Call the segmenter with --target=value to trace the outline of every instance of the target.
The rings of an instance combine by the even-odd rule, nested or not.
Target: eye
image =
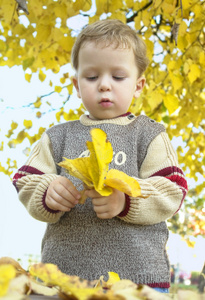
[[[95,76],[90,76],[85,78],[88,79],[86,80],[93,81],[95,80],[99,77]]]
[[[118,81],[120,81],[124,79],[126,77],[118,76],[113,76],[114,79]]]

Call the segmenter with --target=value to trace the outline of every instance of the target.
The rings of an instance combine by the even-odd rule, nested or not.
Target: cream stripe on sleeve
[[[26,163],[18,172],[16,177],[16,181],[15,185],[19,193],[19,198],[30,214],[34,218],[44,222],[49,222],[54,223],[58,221],[60,217],[65,213],[61,212],[52,212],[47,210],[44,206],[43,202],[43,198],[51,182],[58,177],[54,160],[53,160],[49,136],[45,132],[41,139],[38,143],[34,148],[29,159],[28,159]]]
[[[173,216],[178,209],[184,196],[183,192],[179,185],[165,177],[161,176],[157,176],[149,177],[153,174],[167,168],[171,170],[178,166],[176,154],[166,133],[160,133],[152,142],[148,148],[148,151],[140,171],[140,178],[136,178],[140,185],[142,194],[145,198],[136,197],[138,198],[130,197],[130,207],[126,216],[120,218],[124,220],[124,221],[136,224],[145,225],[149,225],[159,223]]]

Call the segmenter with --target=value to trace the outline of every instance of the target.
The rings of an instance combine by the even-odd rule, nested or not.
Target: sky
[[[33,260],[40,260],[41,245],[41,241],[45,231],[46,224],[32,218],[18,199],[16,191],[9,177],[0,172],[0,257],[5,256],[9,256],[15,259],[20,259],[23,266],[26,268],[28,263],[28,257],[32,257]],[[49,81],[52,80],[54,84],[59,85],[59,74],[55,75],[48,71],[45,82],[40,82],[36,74],[33,75],[30,84],[24,78],[24,72],[21,67],[0,67],[0,145],[13,120],[19,124],[17,131],[23,128],[23,120],[35,120],[31,132],[35,133],[40,126],[46,127],[50,123],[55,122],[55,110],[51,112],[40,119],[35,119],[34,116],[36,112],[29,107],[29,104],[35,101],[37,97],[49,94],[51,90],[49,86]],[[193,271],[201,271],[204,259],[203,255],[205,247],[205,241],[202,237],[195,239],[196,243],[194,248],[189,248],[179,235],[170,233],[170,238],[167,245],[168,252],[171,264],[179,264],[180,268],[188,272]],[[5,166],[7,158],[16,159],[19,167],[23,165],[27,158],[23,151],[28,146],[25,142],[14,149],[12,149],[5,145],[4,152],[0,151],[0,162]],[[54,95],[44,98],[45,102],[47,100],[51,102],[54,109],[59,107],[66,95],[62,92],[59,96],[56,92]],[[80,102],[75,93],[74,93],[66,106],[67,111],[79,107]],[[82,21],[74,23],[72,19],[70,21],[77,32],[82,26]],[[71,72],[68,66],[62,68],[61,73]],[[43,105],[45,111],[49,109],[49,106]],[[178,142],[174,142],[175,150]]]

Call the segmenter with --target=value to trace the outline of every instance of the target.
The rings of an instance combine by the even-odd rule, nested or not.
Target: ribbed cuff
[[[124,217],[128,214],[130,207],[130,199],[129,195],[125,194],[125,199],[126,203],[125,204],[125,209],[117,216],[120,217]]]

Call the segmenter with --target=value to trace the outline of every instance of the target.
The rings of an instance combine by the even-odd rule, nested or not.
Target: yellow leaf
[[[23,130],[21,130],[18,134],[16,139],[14,140],[12,140],[14,144],[18,144],[22,143],[25,138],[27,137],[27,133]],[[14,146],[13,144],[12,146]]]
[[[26,73],[25,76],[26,81],[30,82],[32,75],[33,74],[30,74]]]
[[[188,80],[189,78],[190,83],[193,83],[196,79],[200,77],[200,69],[198,65],[194,64],[193,63],[190,67],[188,75]]]
[[[187,8],[191,8],[189,7],[193,4],[193,0],[183,0],[182,2],[182,6],[184,10],[189,9]]]
[[[139,183],[133,178],[129,176],[124,173],[117,170],[111,170],[108,172],[110,163],[113,157],[113,151],[111,143],[107,140],[107,136],[105,132],[99,128],[95,128],[90,131],[93,142],[87,141],[87,147],[91,156],[78,158],[72,160],[70,159],[64,158],[65,160],[59,163],[60,166],[65,168],[69,173],[69,174],[78,178],[85,183],[88,189],[94,188],[97,192],[103,196],[109,196],[112,192],[112,188],[115,188],[126,193],[131,196],[139,196],[141,195]],[[80,202],[83,203],[84,201],[84,194],[82,193],[83,200]]]
[[[142,13],[142,18],[143,24],[147,27],[149,27],[152,19],[152,12],[151,14],[148,10],[144,10]]]
[[[205,66],[205,53],[204,52],[200,52],[199,57],[199,62],[200,64]]]
[[[137,30],[138,30],[142,27],[141,24],[142,14],[140,11],[137,16],[136,16],[134,20],[135,24],[136,31]]]
[[[121,191],[130,196],[135,197],[141,196],[141,189],[139,183],[133,178],[129,176],[123,172],[118,170],[112,169],[108,171],[105,181],[105,184],[111,187]]]
[[[183,68],[184,73],[187,74],[188,74],[189,70],[190,67],[188,62],[185,62]]]
[[[175,92],[182,87],[183,80],[182,76],[177,76],[170,72],[170,77],[172,81],[173,87],[175,91]]]
[[[66,80],[63,76],[61,79],[60,77],[60,81],[63,85],[64,84]]]
[[[183,37],[186,33],[187,29],[187,25],[185,21],[182,21],[179,28],[179,35]]]
[[[73,84],[70,84],[66,86],[68,91],[69,95],[71,95],[73,90]]]
[[[151,41],[147,39],[146,38],[145,43],[147,47],[147,55],[150,61],[152,61],[152,59],[154,48],[154,43]]]
[[[7,294],[8,289],[10,281],[15,277],[16,273],[14,266],[13,266],[9,264],[3,264],[5,265],[0,265],[0,296],[3,296]]]
[[[86,300],[90,299],[94,299],[96,298],[90,298],[98,292],[99,288],[80,288],[73,285],[74,286],[68,285],[61,285],[61,290],[62,292],[67,294],[70,297],[67,299]],[[98,297],[97,297],[96,299],[101,299]]]
[[[169,94],[165,96],[163,101],[165,106],[167,109],[169,113],[170,114],[171,114],[176,111],[176,110],[179,106],[179,102],[178,98],[172,95],[169,95]]]
[[[88,299],[90,295],[96,294],[99,290],[99,288],[96,288],[90,287],[89,283],[85,280],[80,280],[80,278],[76,276],[70,276],[61,272],[56,265],[50,264],[45,264],[39,263],[41,264],[36,264],[31,266],[29,270],[29,271],[31,275],[39,278],[45,283],[48,285],[58,286],[61,293],[63,293],[69,296],[69,299],[75,299],[84,300]]]
[[[36,264],[32,265],[29,269],[29,272],[32,276],[40,278],[46,285],[51,285],[56,286],[63,282],[67,281],[68,283],[70,277],[60,271],[56,265],[52,264],[48,264],[38,263],[40,264]]]
[[[63,36],[59,41],[59,45],[66,51],[67,51],[67,52],[71,50],[74,43],[74,39],[70,36],[66,37]]]
[[[113,284],[121,280],[120,279],[120,278],[118,274],[114,272],[108,272],[108,276],[109,276],[107,283],[109,284]]]
[[[46,41],[49,37],[50,36],[52,27],[49,25],[51,24],[47,25],[40,24],[36,27],[37,33],[36,39],[41,42],[42,42]]]
[[[37,119],[38,118],[41,118],[42,114],[39,110],[36,114]]]
[[[60,92],[62,91],[62,87],[60,86],[55,86],[55,92],[61,93]]]
[[[161,5],[162,1],[163,0],[154,0],[153,3],[153,7],[156,8],[160,5]]]
[[[100,193],[101,193],[104,187],[104,180],[109,168],[109,164],[112,160],[113,156],[113,151],[111,143],[107,140],[107,136],[105,132],[98,128],[96,128],[91,130],[91,132],[92,142],[87,142],[87,146],[90,151],[90,157],[92,169],[92,177],[95,189]]]
[[[7,47],[6,44],[7,43],[1,40],[0,41],[0,51],[1,53],[5,51],[6,51]]]
[[[35,108],[39,108],[41,105],[42,104],[41,99],[40,97],[37,97],[37,100],[33,103]]]
[[[147,95],[147,100],[150,107],[151,112],[152,111],[160,105],[163,101],[163,95],[158,91],[156,90]]]
[[[124,23],[126,23],[126,17],[124,12],[119,10],[116,12],[114,11],[110,17],[110,19],[117,19],[123,22]]]
[[[32,121],[30,120],[24,120],[23,124],[26,128],[27,129],[28,129],[32,127]]]
[[[164,13],[171,14],[173,13],[175,9],[175,5],[174,4],[176,3],[172,4],[174,3],[170,4],[163,1],[162,6]]]
[[[45,79],[46,77],[46,76],[41,69],[39,72],[39,78],[42,83]]]
[[[64,158],[65,160],[59,163],[59,167],[60,166],[64,168],[68,171],[70,175],[76,177],[82,181],[86,184],[88,188],[93,188],[92,180],[89,173],[90,163],[90,158],[88,157],[81,157],[83,158],[70,159]]]
[[[90,0],[84,1],[86,0],[80,0],[73,2],[73,7],[75,12],[79,10],[86,11],[90,10],[91,8],[92,1]]]
[[[12,120],[11,127],[11,128],[8,132],[6,136],[6,137],[10,138],[10,137],[14,132],[14,130],[18,127],[18,123],[17,123],[13,121]]]

